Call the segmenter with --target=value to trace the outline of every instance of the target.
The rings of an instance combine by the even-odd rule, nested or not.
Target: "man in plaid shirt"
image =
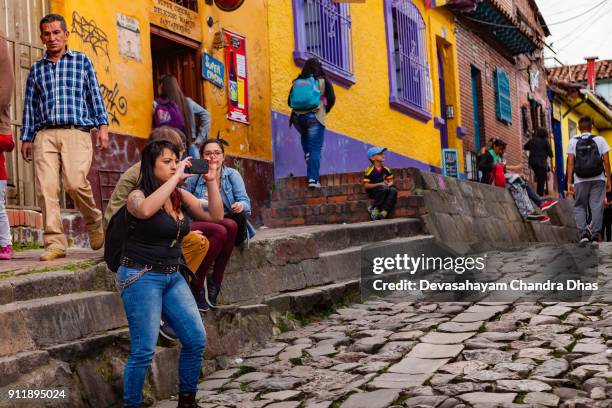
[[[23,125],[20,138],[22,142],[21,153],[26,161],[34,160],[37,196],[43,213],[45,253],[39,258],[44,261],[65,257],[67,244],[61,219],[59,200],[61,173],[65,190],[83,215],[92,249],[101,249],[104,239],[101,211],[97,209],[87,175],[91,166],[93,150],[90,132],[96,129],[97,147],[102,151],[108,146],[108,116],[91,61],[84,54],[68,49],[66,44],[69,34],[65,20],[61,15],[49,14],[40,21],[41,39],[47,50],[42,58],[34,63],[30,70],[27,82],[23,114]]]

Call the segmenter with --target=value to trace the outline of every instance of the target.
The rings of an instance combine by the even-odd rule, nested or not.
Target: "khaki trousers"
[[[207,238],[201,234],[191,231],[183,238],[182,245],[182,253],[186,263],[190,270],[194,273],[197,271],[205,256],[209,248],[209,242]]]
[[[39,203],[43,210],[44,242],[45,249],[55,249],[66,250],[67,244],[60,213],[60,174],[65,189],[83,216],[87,230],[92,231],[101,226],[102,213],[96,206],[93,196],[92,189],[87,177],[91,166],[93,150],[90,134],[76,129],[49,129],[37,132],[33,147],[33,156],[35,171],[36,191]]]

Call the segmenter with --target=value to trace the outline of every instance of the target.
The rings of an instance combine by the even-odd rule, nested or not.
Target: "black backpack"
[[[576,144],[576,148],[574,172],[579,178],[588,178],[597,176],[604,172],[603,160],[599,151],[597,144],[594,139],[593,135],[590,135],[585,138],[579,137],[579,138]]]
[[[116,273],[119,269],[122,255],[125,249],[125,246],[129,237],[135,229],[137,220],[128,213],[126,205],[123,205],[111,218],[106,230],[104,252],[104,260],[110,270]]]

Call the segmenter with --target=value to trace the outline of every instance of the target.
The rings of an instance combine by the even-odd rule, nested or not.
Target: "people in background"
[[[154,100],[154,127],[158,127],[164,125],[171,126],[179,129],[187,136],[187,153],[193,158],[199,158],[199,147],[207,136],[210,130],[210,113],[205,109],[190,98],[185,96],[181,90],[177,80],[173,75],[164,75],[161,79],[158,90],[159,97]]]
[[[548,159],[553,157],[552,149],[548,140],[548,132],[546,128],[541,127],[536,129],[534,137],[529,140],[524,146],[523,149],[529,152],[529,157],[528,164],[533,171],[536,179],[537,188],[536,191],[539,196],[545,196],[545,188],[549,166],[548,165]]]
[[[384,153],[387,149],[383,147],[373,147],[368,150],[368,158],[371,164],[364,172],[363,184],[369,197],[373,200],[372,204],[368,207],[371,219],[374,220],[385,219],[394,208],[397,200],[397,189],[393,184],[393,172],[386,166],[384,166]]]
[[[252,238],[255,234],[255,230],[246,218],[250,213],[250,200],[246,191],[242,177],[237,171],[223,164],[224,158],[224,147],[227,143],[221,139],[206,139],[201,149],[203,157],[218,168],[217,175],[220,179],[222,200],[224,205],[225,216],[222,222],[194,222],[191,228],[200,230],[209,239],[210,245],[208,252],[196,274],[196,278],[192,284],[192,288],[199,310],[204,311],[217,306],[217,300],[221,287],[226,267],[235,246],[240,244],[246,239]],[[189,179],[185,188],[199,198],[206,201],[208,199],[207,184],[206,180],[200,176]],[[212,265],[212,274],[207,273]]]
[[[506,186],[503,176],[503,171],[502,169],[501,185],[499,181],[500,178],[498,173],[497,176],[498,180],[496,184],[496,171],[499,173],[497,165],[503,166],[503,154],[505,151],[507,145],[502,139],[494,139],[491,144],[491,148],[488,148],[479,161],[478,166],[479,173],[481,177],[479,181],[486,184],[495,184],[500,187]]]
[[[601,232],[603,216],[605,193],[611,191],[612,186],[610,178],[609,146],[604,138],[592,134],[592,119],[586,115],[579,119],[579,134],[571,138],[568,148],[568,194],[573,195],[575,200],[574,213],[579,233],[579,245],[586,245],[587,243],[601,240]],[[591,219],[590,225],[587,222],[587,209],[590,209]]]
[[[64,17],[57,14],[49,14],[40,21],[41,39],[46,48],[43,57],[32,65],[27,79],[23,111],[23,126],[21,130],[21,152],[25,161],[34,161],[36,192],[43,216],[45,250],[39,260],[47,261],[66,256],[67,241],[64,233],[60,210],[60,176],[65,190],[83,216],[92,250],[101,248],[104,240],[101,211],[96,207],[91,186],[87,178],[92,160],[93,150],[90,132],[95,129],[98,149],[105,150],[108,144],[108,117],[93,65],[85,54],[69,49],[67,45],[69,34]]]
[[[13,258],[13,252],[11,235],[9,221],[6,209],[6,192],[8,176],[5,163],[4,153],[12,151],[15,147],[11,131],[10,124],[9,106],[15,83],[13,71],[12,59],[9,54],[8,44],[3,32],[0,30],[0,79],[0,116],[0,260],[8,260]]]
[[[133,232],[128,236],[117,276],[130,333],[130,353],[124,369],[124,407],[140,407],[145,378],[155,352],[161,318],[170,323],[181,342],[179,365],[179,408],[193,408],[197,406],[195,399],[206,339],[206,333],[194,299],[185,280],[179,271],[183,238],[189,233],[192,218],[213,221],[222,220],[223,210],[214,164],[210,166],[211,172],[206,175],[209,195],[209,211],[205,210],[200,201],[187,191],[178,188],[179,184],[190,175],[185,173],[185,168],[190,166],[190,158],[179,161],[180,153],[178,146],[165,140],[158,140],[147,143],[142,153],[140,179],[137,187],[128,195],[127,210],[135,225]]]
[[[292,110],[290,118],[290,126],[294,125],[301,136],[301,142],[305,157],[307,169],[308,188],[320,188],[320,161],[323,147],[327,113],[331,111],[335,103],[335,96],[333,86],[325,74],[319,60],[313,57],[306,61],[300,74],[293,83],[288,99],[288,103]]]
[[[104,228],[106,229],[111,218],[122,206],[126,204],[128,195],[138,186],[141,170],[141,162],[138,162],[124,172],[117,183],[105,210],[104,217]],[[182,247],[182,254],[186,264],[190,270],[194,272],[198,269],[206,254],[209,247],[208,239],[199,231],[191,231],[183,238]],[[167,141],[179,147],[179,155],[182,156],[185,152],[185,135],[177,129],[166,126],[163,126],[152,131],[149,137],[149,142],[162,140]],[[171,341],[176,340],[176,334],[170,325],[163,321],[159,332],[163,337]]]

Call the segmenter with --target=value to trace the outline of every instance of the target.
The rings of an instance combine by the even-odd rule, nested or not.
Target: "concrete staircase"
[[[82,270],[34,271],[0,274],[0,407],[112,407],[121,405],[123,367],[129,353],[129,334],[121,300],[114,287],[114,275],[107,271],[103,263]],[[203,314],[208,336],[203,373],[229,365],[231,358],[264,343],[283,329],[295,327],[298,323],[292,316],[300,317],[331,309],[356,296],[359,289],[361,247],[373,242],[402,239],[432,239],[421,235],[421,221],[414,219],[399,218],[374,223],[370,222],[342,225],[324,225],[260,230],[248,249],[236,250],[227,271],[221,296],[222,306],[216,311]],[[177,392],[178,346],[158,347],[145,389],[146,398],[150,402],[167,398]],[[8,400],[8,390],[27,387],[39,389],[66,388],[66,398],[58,400],[34,401]]]
[[[264,209],[262,213],[264,224],[269,227],[361,222],[370,220],[367,208],[371,201],[365,192],[362,182],[363,172],[356,172],[321,176],[321,189],[307,189],[307,177],[291,177],[278,180],[273,191],[270,208]],[[422,198],[413,193],[413,177],[411,171],[407,169],[395,169],[394,174],[394,185],[399,189],[398,201],[392,217],[416,217],[421,216]]]

